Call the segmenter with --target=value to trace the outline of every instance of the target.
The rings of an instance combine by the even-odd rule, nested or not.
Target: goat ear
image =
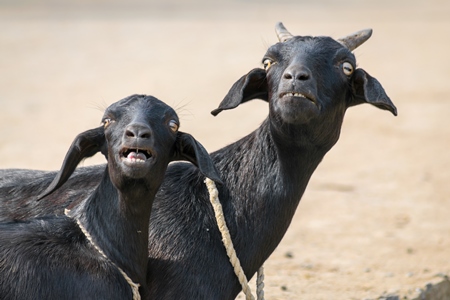
[[[172,161],[181,160],[186,160],[192,163],[198,167],[201,173],[205,176],[209,178],[217,183],[223,184],[218,171],[213,162],[210,156],[206,150],[194,137],[189,134],[182,132],[178,132],[177,137],[177,148],[173,157]]]
[[[368,103],[373,105],[381,109],[389,111],[397,117],[397,109],[385,92],[378,80],[372,77],[366,72],[362,69],[356,69],[353,75],[352,85],[353,87],[353,94],[354,96],[349,106],[352,106],[364,103]]]
[[[239,105],[253,99],[260,99],[268,101],[268,88],[266,74],[265,70],[260,68],[255,68],[247,74],[242,77],[235,83],[233,85],[225,97],[220,104],[218,108],[212,111],[211,114],[215,116],[221,112],[222,110],[226,110],[235,108]]]
[[[80,162],[84,159],[92,156],[98,152],[100,152],[106,156],[107,152],[106,143],[103,126],[86,131],[78,135],[72,143],[65,157],[60,170],[52,182],[43,193],[38,196],[38,200],[39,200],[53,192],[66,182]]]

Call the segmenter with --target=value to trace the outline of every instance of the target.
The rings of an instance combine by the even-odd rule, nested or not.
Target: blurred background
[[[209,112],[216,108],[234,82],[251,69],[259,66],[266,49],[277,41],[274,31],[275,22],[282,21],[291,33],[299,35],[325,35],[337,38],[365,28],[374,29],[372,38],[355,51],[359,66],[378,79],[398,108],[398,118],[368,105],[351,108],[347,113],[340,140],[325,158],[314,175],[286,237],[266,264],[266,299],[374,299],[380,295],[395,294],[413,296],[417,289],[450,273],[449,135],[450,131],[450,1],[345,0],[341,1],[247,0],[216,1],[144,0],[112,1],[0,0],[0,168],[58,169],[74,136],[81,132],[99,125],[103,111],[109,104],[132,94],[150,94],[175,107],[181,119],[181,130],[192,134],[210,151],[218,149],[252,132],[268,114],[267,104],[261,101],[253,101],[213,118]],[[82,164],[103,163],[102,157],[98,156]]]

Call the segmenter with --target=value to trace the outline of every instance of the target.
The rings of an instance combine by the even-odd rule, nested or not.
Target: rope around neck
[[[212,205],[214,210],[217,223],[222,236],[222,241],[226,249],[227,254],[232,265],[235,273],[242,287],[242,289],[246,297],[246,300],[253,300],[255,299],[248,284],[248,281],[242,268],[233,245],[229,231],[224,218],[223,211],[222,207],[219,201],[218,195],[218,191],[214,182],[210,179],[206,177],[205,181],[210,197],[210,201]],[[264,275],[263,266],[261,266],[258,271],[257,278],[257,300],[264,300]]]
[[[130,277],[118,266],[112,261],[109,258],[98,245],[94,242],[92,237],[86,229],[77,218],[69,216],[69,214],[70,210],[66,209],[64,211],[65,215],[69,217],[69,218],[73,218],[77,223],[79,227],[88,240],[99,253],[107,260],[116,267],[130,286],[132,291],[133,298],[131,299],[136,300],[141,300],[141,298],[139,292],[139,288],[140,284],[134,283]]]

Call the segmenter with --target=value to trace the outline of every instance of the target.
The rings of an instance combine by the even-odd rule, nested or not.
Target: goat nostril
[[[305,72],[301,72],[297,73],[298,72],[293,73],[289,72],[287,72],[283,74],[284,79],[289,80],[296,79],[294,80],[304,81],[309,79],[310,78],[309,73]]]
[[[284,78],[289,80],[293,78],[291,74],[289,73],[285,73],[284,76]]]
[[[151,138],[152,133],[150,127],[145,124],[131,124],[131,125],[127,127],[125,131],[124,136],[128,138],[134,138],[147,139]]]
[[[135,137],[135,133],[129,130],[126,130],[126,133],[125,133],[127,137]]]
[[[299,79],[297,80],[302,80],[302,81],[310,79],[309,78],[309,74],[305,73],[300,73],[302,74],[299,74],[297,78]]]
[[[151,138],[150,137],[150,133],[142,133],[144,134],[140,134],[139,137],[145,139]]]
[[[126,137],[133,138],[137,138],[148,139],[152,136],[151,135],[148,131],[140,132],[138,131],[140,130],[134,131],[130,130],[126,130],[126,134],[125,132]]]

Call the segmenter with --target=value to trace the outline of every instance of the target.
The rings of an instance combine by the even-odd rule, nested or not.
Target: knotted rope
[[[65,210],[64,212],[66,216],[67,216],[74,219],[77,223],[79,227],[88,240],[99,253],[107,260],[116,267],[130,286],[131,290],[132,290],[133,300],[141,300],[139,289],[140,284],[134,283],[130,277],[118,266],[112,261],[109,258],[98,245],[94,242],[92,237],[86,229],[77,218],[69,216],[69,214],[70,210],[66,209]]]
[[[235,273],[242,287],[242,289],[246,297],[246,300],[253,300],[255,299],[248,284],[248,281],[242,268],[239,260],[236,254],[226,222],[223,214],[223,210],[218,197],[218,191],[214,182],[210,179],[206,177],[205,181],[210,197],[210,201],[212,205],[214,210],[217,223],[222,236],[222,241],[226,249],[227,254],[232,265]],[[263,266],[258,270],[257,279],[257,300],[264,300],[264,277]]]

